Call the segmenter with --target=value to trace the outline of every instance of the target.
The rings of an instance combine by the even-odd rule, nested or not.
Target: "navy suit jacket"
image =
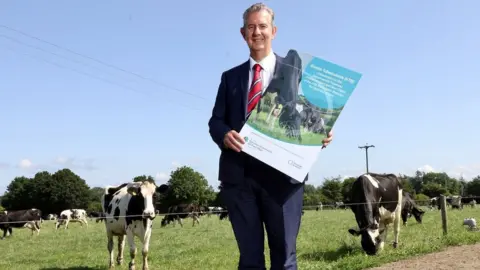
[[[209,132],[214,142],[217,144],[221,151],[219,162],[219,181],[229,183],[239,183],[243,181],[245,173],[246,162],[249,162],[249,170],[255,171],[255,178],[261,179],[268,178],[280,182],[300,183],[299,182],[266,164],[253,158],[249,158],[247,153],[242,152],[238,153],[225,147],[223,141],[225,134],[232,130],[238,131],[239,133],[246,121],[247,109],[249,71],[249,59],[246,62],[222,73],[221,80],[215,102],[211,117],[209,121]],[[283,75],[282,68],[285,59],[275,54],[276,58],[276,63],[272,80],[267,89],[271,86],[280,85],[286,76]],[[285,93],[278,93],[282,96],[292,96],[291,94]],[[305,180],[309,179],[307,174]],[[252,169],[252,160],[254,164]]]

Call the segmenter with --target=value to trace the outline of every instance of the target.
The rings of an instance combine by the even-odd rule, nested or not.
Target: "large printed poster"
[[[247,141],[241,150],[299,181],[303,181],[317,158],[322,146],[322,141],[333,127],[339,116],[362,76],[359,73],[306,53],[299,53],[294,50],[290,50],[282,62],[277,61],[276,65],[280,65],[275,70],[272,81],[264,91],[261,99],[240,132],[240,135]]]

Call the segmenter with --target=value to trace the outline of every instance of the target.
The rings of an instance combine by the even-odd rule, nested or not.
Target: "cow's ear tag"
[[[134,196],[136,196],[136,192],[134,191],[133,191],[130,193]]]

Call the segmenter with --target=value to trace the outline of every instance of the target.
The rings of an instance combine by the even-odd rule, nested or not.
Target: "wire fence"
[[[315,210],[319,211],[328,210],[349,210],[351,206],[360,205],[365,205],[369,204],[371,205],[380,204],[384,205],[387,204],[398,203],[398,201],[366,201],[368,202],[354,203],[331,203],[323,204],[323,203],[308,205],[303,205],[303,210],[310,211]],[[194,211],[178,212],[156,213],[155,216],[183,216],[187,217],[196,216],[209,215],[228,214],[228,209],[224,209],[221,207],[214,207],[216,210],[198,210]],[[83,218],[98,219],[131,218],[141,217],[145,216],[141,214],[127,215],[116,215],[108,213],[98,212],[104,214],[103,216],[86,216]],[[414,200],[415,204],[420,208],[425,207],[431,209],[437,209],[441,210],[442,207],[440,202],[435,202],[433,204],[431,199],[429,200]],[[7,213],[16,212],[6,210],[4,213],[0,212],[0,225],[3,224],[24,223],[43,220],[49,220],[47,219],[43,219],[37,220],[33,219],[23,220],[1,221],[2,217]],[[469,207],[476,208],[476,203],[472,204],[468,203],[458,203],[459,208]],[[446,204],[446,207],[452,206],[453,207],[457,207],[456,203]],[[61,220],[63,219],[58,217],[52,220]],[[74,220],[75,218],[70,217],[69,220]],[[441,198],[437,199],[440,201]]]

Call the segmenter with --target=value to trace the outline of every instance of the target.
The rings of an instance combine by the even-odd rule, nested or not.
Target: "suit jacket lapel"
[[[241,99],[242,104],[243,114],[245,118],[247,114],[247,102],[249,89],[248,85],[249,77],[249,60],[247,60],[241,67],[240,71],[241,73],[239,77],[240,79],[240,88],[242,91],[242,101]]]

